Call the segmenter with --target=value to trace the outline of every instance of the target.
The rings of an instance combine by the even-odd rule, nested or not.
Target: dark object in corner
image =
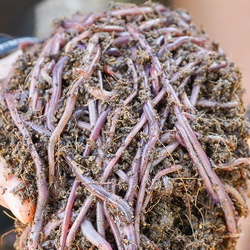
[[[0,14],[1,18],[0,27],[0,33],[4,33],[9,34],[13,36],[29,36],[33,34],[35,21],[34,20],[34,5],[42,0],[21,0],[23,1],[17,0],[0,0]]]

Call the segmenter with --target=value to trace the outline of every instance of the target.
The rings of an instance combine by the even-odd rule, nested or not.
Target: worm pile
[[[249,153],[246,141],[248,137],[248,124],[245,118],[245,109],[242,103],[241,75],[217,44],[209,41],[205,33],[193,24],[188,14],[184,10],[174,11],[159,4],[147,3],[141,6],[130,4],[112,4],[107,12],[84,15],[77,14],[70,19],[57,20],[51,37],[43,42],[25,47],[23,54],[16,62],[10,75],[1,83],[0,108],[0,154],[11,167],[13,174],[24,181],[25,185],[15,191],[20,197],[36,204],[36,209],[32,221],[26,224],[16,221],[17,234],[16,249],[101,249],[105,250],[168,249],[217,249],[235,249],[235,242],[240,231],[237,224],[239,217],[248,214],[243,193],[248,175]]]

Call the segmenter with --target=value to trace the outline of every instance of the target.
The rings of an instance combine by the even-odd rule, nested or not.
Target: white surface
[[[37,5],[35,10],[36,24],[36,37],[43,38],[48,37],[52,29],[51,26],[53,20],[57,18],[69,17],[78,12],[85,14],[96,11],[102,11],[106,10],[108,6],[109,0],[53,0],[45,0],[38,4]]]

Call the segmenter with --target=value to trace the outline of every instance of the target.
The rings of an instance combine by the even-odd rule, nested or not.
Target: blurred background
[[[185,8],[191,16],[195,24],[203,28],[208,34],[211,40],[219,43],[228,56],[243,73],[242,83],[246,91],[244,98],[245,104],[250,105],[250,65],[248,61],[250,57],[250,0],[219,0],[194,0],[190,1],[184,0],[157,0],[165,5],[175,8]],[[76,12],[87,13],[95,11],[101,11],[106,10],[109,2],[108,0],[22,0],[0,0],[0,32],[14,36],[36,36],[40,38],[44,38],[50,34],[52,20],[58,18],[65,16],[69,17]],[[0,236],[4,233],[13,229],[13,220],[9,218],[0,209]],[[3,238],[3,243],[0,247],[0,250],[10,250],[14,240],[14,234],[11,233]],[[140,0],[131,0],[129,1],[123,0],[123,2],[130,2],[140,4],[144,2]],[[247,249],[240,248],[240,250],[248,250]]]

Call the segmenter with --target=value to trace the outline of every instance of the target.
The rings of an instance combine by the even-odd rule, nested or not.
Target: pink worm
[[[95,246],[100,250],[113,250],[110,244],[97,232],[90,221],[86,219],[85,218],[81,224],[81,228],[83,235],[85,235],[88,240]]]

